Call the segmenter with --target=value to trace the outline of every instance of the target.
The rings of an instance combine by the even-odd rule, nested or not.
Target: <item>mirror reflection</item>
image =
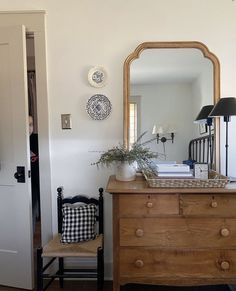
[[[146,131],[145,140],[154,140],[147,145],[154,151],[160,153],[162,158],[179,163],[188,158],[188,148],[190,140],[209,134],[205,124],[196,124],[194,121],[202,107],[206,105],[214,104],[214,81],[213,64],[210,59],[204,57],[201,50],[193,48],[160,48],[156,49],[145,49],[138,58],[132,61],[130,68],[130,74],[129,115],[129,146],[133,143],[139,135]]]

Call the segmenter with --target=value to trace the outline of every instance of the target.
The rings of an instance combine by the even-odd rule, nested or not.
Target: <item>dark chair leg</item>
[[[103,290],[104,282],[104,249],[102,249],[101,259],[102,263],[102,270],[101,274],[102,278],[101,278],[102,280],[101,284],[102,282],[101,286],[102,284],[101,289],[102,290]]]
[[[37,251],[37,291],[43,291],[43,263],[42,252],[42,248],[38,248]]]
[[[101,291],[103,290],[104,278],[104,257],[103,250],[102,248],[98,248],[97,253],[97,291]]]
[[[59,275],[63,275],[64,273],[64,258],[59,258]],[[60,288],[63,288],[64,284],[64,278],[59,278],[59,282]]]

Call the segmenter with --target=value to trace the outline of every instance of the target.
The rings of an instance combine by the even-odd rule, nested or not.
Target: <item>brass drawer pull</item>
[[[222,228],[220,231],[221,236],[225,237],[229,236],[230,232],[227,228]]]
[[[221,266],[220,264],[222,270],[229,270],[230,266],[229,262],[225,261],[221,262]]]
[[[213,208],[217,208],[218,204],[217,201],[212,201],[211,204],[212,209]]]
[[[144,233],[143,229],[137,229],[135,233],[137,237],[141,237],[145,234]]]
[[[153,207],[153,203],[151,202],[147,202],[146,205],[147,208],[152,208]]]
[[[136,260],[135,262],[135,266],[139,268],[141,268],[145,265],[144,264],[142,260]]]

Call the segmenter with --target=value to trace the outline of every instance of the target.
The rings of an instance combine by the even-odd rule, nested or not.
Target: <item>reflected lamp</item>
[[[209,129],[209,147],[210,165],[210,169],[212,169],[213,159],[213,155],[212,138],[211,133],[212,119],[214,118],[209,116],[209,115],[214,107],[214,105],[207,105],[202,107],[194,122],[195,123],[202,123],[207,125]]]

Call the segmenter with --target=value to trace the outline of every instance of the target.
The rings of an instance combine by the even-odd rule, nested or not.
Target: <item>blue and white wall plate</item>
[[[98,88],[104,87],[106,85],[107,79],[107,74],[104,68],[102,67],[94,67],[90,69],[88,73],[88,80],[91,85],[92,86]]]
[[[88,100],[86,106],[86,110],[88,114],[92,119],[97,120],[103,120],[107,118],[110,114],[112,109],[112,106],[110,101],[105,95],[99,94],[98,94],[91,96]]]

